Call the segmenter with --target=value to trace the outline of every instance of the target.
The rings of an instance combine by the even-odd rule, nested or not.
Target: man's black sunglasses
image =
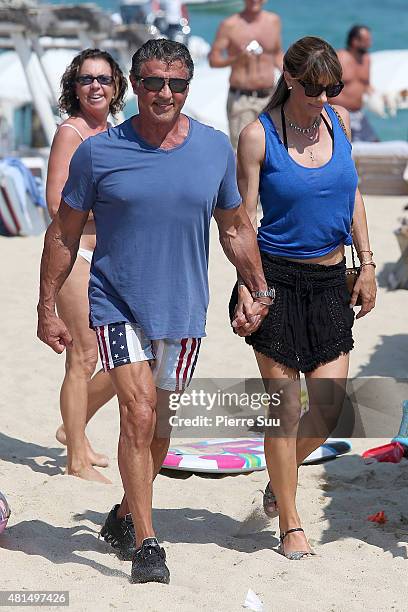
[[[108,75],[104,75],[102,74],[97,76],[89,75],[80,75],[76,77],[76,81],[81,85],[91,85],[95,79],[101,85],[111,85],[113,82],[113,77]]]
[[[165,78],[161,77],[151,76],[146,77],[136,76],[136,79],[141,82],[146,90],[153,92],[157,92],[161,91],[166,82],[173,93],[183,93],[187,88],[189,84],[190,80],[181,78]]]
[[[325,87],[323,85],[317,84],[307,83],[303,81],[299,80],[298,82],[303,86],[305,91],[305,95],[309,97],[317,97],[321,95],[324,90],[328,98],[332,98],[338,96],[344,87],[344,83],[340,80],[339,83]]]

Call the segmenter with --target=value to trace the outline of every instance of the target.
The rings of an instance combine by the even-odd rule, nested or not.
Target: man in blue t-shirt
[[[238,326],[248,334],[254,332],[266,314],[270,300],[262,269],[255,233],[241,203],[236,184],[234,155],[226,135],[181,114],[193,73],[193,63],[186,47],[173,41],[149,40],[133,55],[130,79],[138,100],[139,114],[121,124],[85,141],[73,155],[59,210],[47,232],[41,266],[38,337],[60,354],[73,340],[64,323],[55,313],[55,299],[75,260],[82,231],[90,210],[95,217],[97,242],[92,262],[89,288],[90,322],[97,335],[103,367],[109,373],[118,396],[121,418],[118,460],[125,491],[122,503],[113,507],[100,534],[117,549],[122,558],[132,559],[132,582],[170,582],[164,551],[157,543],[152,523],[152,483],[168,451],[169,436],[158,435],[156,418],[168,409],[169,392],[182,393],[191,379],[197,361],[201,338],[205,336],[205,322],[209,296],[207,275],[210,221],[213,214],[219,227],[221,243],[227,256],[237,268],[245,284],[253,293]]]

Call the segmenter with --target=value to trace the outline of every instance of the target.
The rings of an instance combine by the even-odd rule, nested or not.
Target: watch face
[[[251,294],[253,298],[266,297],[275,297],[275,288],[271,287],[273,288],[268,288],[268,290],[266,291],[255,291],[251,293]]]

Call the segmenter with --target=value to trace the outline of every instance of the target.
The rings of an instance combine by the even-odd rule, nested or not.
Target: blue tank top
[[[269,114],[263,112],[259,118],[265,130],[265,158],[260,174],[260,199],[263,211],[263,216],[258,233],[258,242],[260,250],[276,256],[300,259],[320,257],[334,250],[342,244],[350,245],[352,241],[350,233],[358,178],[355,166],[351,156],[351,145],[344,133],[335,112],[327,104],[325,108],[333,126],[333,148],[331,160],[319,168],[306,168],[293,160],[281,140]]]

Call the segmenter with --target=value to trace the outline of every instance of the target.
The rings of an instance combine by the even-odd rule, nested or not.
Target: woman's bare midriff
[[[339,263],[343,260],[344,256],[344,245],[341,245],[336,249],[325,255],[320,257],[308,259],[300,259],[284,258],[290,261],[301,263],[317,264],[326,265],[335,265]]]
[[[80,246],[81,248],[93,251],[96,245],[96,232],[95,223],[93,219],[87,221],[84,228],[83,233],[80,240]]]

